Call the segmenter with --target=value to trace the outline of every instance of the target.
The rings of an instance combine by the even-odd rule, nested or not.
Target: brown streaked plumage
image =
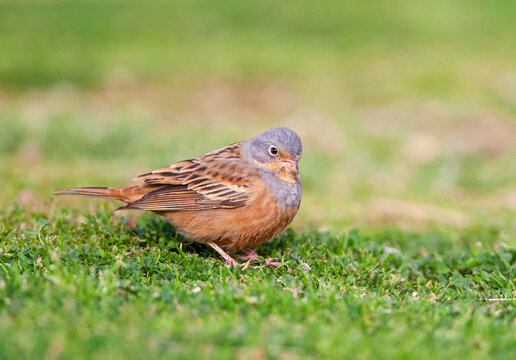
[[[228,263],[234,266],[239,264],[221,248],[234,252],[241,250],[246,253],[249,260],[257,258],[254,248],[278,235],[287,227],[297,213],[301,198],[301,185],[297,165],[302,149],[300,139],[292,130],[285,128],[275,128],[246,141],[236,143],[210,152],[191,160],[184,160],[139,176],[135,179],[143,181],[140,185],[120,187],[85,187],[57,189],[56,195],[74,195],[121,200],[126,203],[120,210],[126,209],[149,210],[164,216],[175,226],[179,233],[194,241],[208,244],[223,256]],[[270,259],[266,259],[266,265],[280,265]]]

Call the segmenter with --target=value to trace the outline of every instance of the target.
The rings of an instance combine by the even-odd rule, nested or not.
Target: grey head
[[[299,136],[293,131],[284,127],[270,129],[259,135],[244,142],[243,147],[243,158],[259,170],[269,189],[278,201],[279,205],[290,207],[299,205],[301,198],[301,185],[298,168],[298,164],[302,151],[302,145]]]
[[[244,145],[247,157],[246,160],[255,160],[263,164],[276,162],[280,159],[289,158],[294,158],[297,164],[302,152],[302,145],[299,136],[293,131],[284,127],[280,127],[267,130],[267,131],[257,136],[246,141]],[[271,167],[267,167],[272,171],[275,171]]]

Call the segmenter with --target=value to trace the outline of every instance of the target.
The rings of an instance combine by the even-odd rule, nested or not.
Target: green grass
[[[71,358],[191,358],[290,359],[313,358],[401,359],[514,358],[516,354],[516,302],[491,300],[515,298],[516,200],[516,46],[515,1],[493,0],[357,2],[265,1],[253,3],[235,0],[139,1],[5,1],[0,1],[0,358],[62,359]],[[257,250],[261,255],[280,257],[288,267],[276,269],[228,269],[212,249],[180,238],[169,224],[150,215],[110,214],[116,205],[73,198],[51,199],[52,189],[73,186],[130,184],[132,176],[253,136],[274,126],[289,126],[301,135],[304,151],[300,164],[303,187],[303,203],[289,231]]]
[[[49,215],[27,213],[15,207],[0,219],[0,231],[4,242],[0,254],[0,352],[4,358],[171,358],[195,357],[222,358],[343,358],[352,357],[372,358],[507,359],[516,356],[516,343],[514,301],[492,301],[516,297],[516,251],[500,242],[499,233],[488,229],[477,229],[473,232],[441,232],[413,233],[390,229],[365,235],[356,229],[342,236],[316,232],[299,234],[289,230],[276,241],[261,247],[260,255],[280,257],[285,266],[275,269],[230,269],[207,246],[186,243],[165,220],[145,216],[132,228],[122,219],[114,225],[106,208],[77,221],[77,214],[59,211]],[[473,234],[489,243],[476,242]]]

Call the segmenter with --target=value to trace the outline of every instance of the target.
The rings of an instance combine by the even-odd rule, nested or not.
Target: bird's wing
[[[144,180],[144,185],[154,189],[141,198],[122,208],[128,208],[158,211],[182,211],[191,210],[195,211],[219,208],[234,208],[246,205],[250,197],[250,193],[253,183],[258,175],[255,169],[243,160],[240,155],[241,143],[237,143],[211,152],[192,160],[185,160],[140,176],[136,179]]]

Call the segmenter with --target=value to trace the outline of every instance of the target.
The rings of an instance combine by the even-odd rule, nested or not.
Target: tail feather
[[[54,190],[54,195],[63,196],[61,195],[72,196],[80,196],[96,198],[113,199],[120,200],[126,202],[131,202],[135,200],[143,195],[139,188],[141,186],[113,187],[95,187],[85,187],[63,188]]]

